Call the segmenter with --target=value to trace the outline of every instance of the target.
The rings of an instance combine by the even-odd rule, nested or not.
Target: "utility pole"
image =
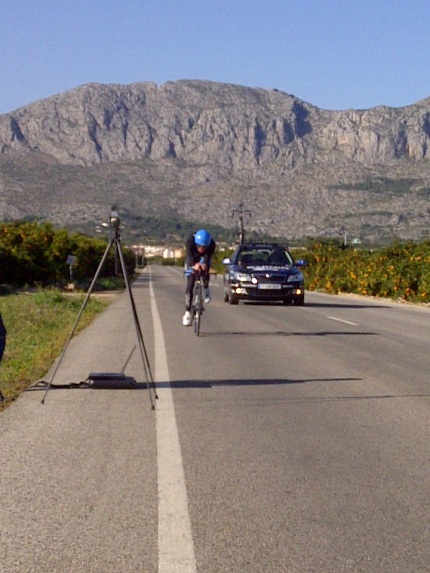
[[[340,229],[343,234],[343,248],[346,249],[348,245],[348,241],[347,230],[344,226]]]
[[[248,215],[250,218],[252,214],[249,210],[243,208],[243,203],[239,204],[237,208],[232,210],[232,217],[233,217],[237,214],[239,217],[238,223],[239,227],[239,233],[238,231],[240,244],[244,244],[245,238],[244,219],[244,215]]]

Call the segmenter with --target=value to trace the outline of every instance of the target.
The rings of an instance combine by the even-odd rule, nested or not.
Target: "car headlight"
[[[233,272],[231,277],[233,281],[234,280],[241,282],[250,282],[251,280],[251,275],[245,273],[239,272]]]
[[[297,272],[288,276],[287,282],[303,282],[303,275],[301,272]]]

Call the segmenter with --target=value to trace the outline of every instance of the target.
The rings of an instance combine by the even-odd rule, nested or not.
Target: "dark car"
[[[286,304],[304,305],[304,277],[299,267],[305,266],[305,262],[300,259],[296,263],[287,248],[275,243],[240,244],[230,258],[224,259],[225,270],[223,279],[224,301],[233,304],[238,304],[239,300],[270,301],[281,301]]]

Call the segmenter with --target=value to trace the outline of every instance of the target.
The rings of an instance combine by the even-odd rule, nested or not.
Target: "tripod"
[[[121,247],[119,224],[119,218],[117,223],[112,224],[114,233],[110,239],[93,279],[87,292],[80,310],[67,340],[42,399],[41,403],[44,404],[48,392],[62,361],[68,346],[74,334],[75,330],[84,310],[112,246],[114,245],[115,249],[115,261],[119,260],[126,287],[129,297],[136,333],[137,344],[139,348],[146,380],[150,402],[153,410],[155,409],[155,403],[154,399],[158,398],[142,334],[133,295],[128,278],[125,262]]]

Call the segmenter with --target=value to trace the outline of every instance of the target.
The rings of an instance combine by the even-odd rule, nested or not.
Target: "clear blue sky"
[[[365,109],[381,104],[397,107],[409,105],[430,96],[430,0],[83,0],[0,0],[0,115],[26,104],[90,82],[125,84],[140,81],[153,81],[159,84],[177,79],[201,79],[264,88],[277,88],[322,108],[336,110],[351,108]]]

